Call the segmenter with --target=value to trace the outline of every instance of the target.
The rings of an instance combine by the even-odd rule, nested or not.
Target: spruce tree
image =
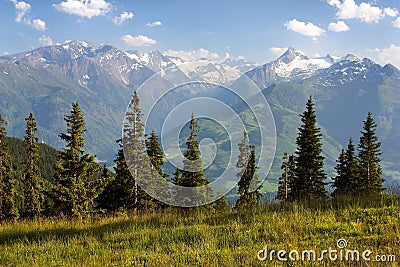
[[[239,171],[236,175],[239,181],[238,184],[238,193],[239,195],[243,195],[246,189],[246,185],[242,183],[242,177],[246,170],[250,155],[250,143],[248,137],[248,136],[246,129],[243,133],[243,137],[242,141],[238,144],[239,148],[239,153],[238,160],[235,167],[239,169]]]
[[[116,159],[114,160],[115,166],[114,165],[115,176],[106,186],[103,192],[99,196],[97,200],[100,208],[112,211],[121,210],[125,210],[129,208],[129,201],[133,199],[134,190],[133,183],[134,185],[133,177],[130,172],[127,166],[123,150],[122,138],[116,141],[118,142],[120,148],[118,151]]]
[[[338,159],[336,160],[337,164],[335,168],[336,172],[336,176],[333,179],[333,187],[335,188],[332,194],[333,197],[337,197],[340,195],[346,195],[347,191],[347,187],[349,183],[348,178],[346,174],[346,153],[344,149],[342,149]]]
[[[85,139],[83,136],[86,131],[84,119],[81,109],[78,103],[73,103],[70,115],[66,115],[64,119],[67,125],[67,133],[61,133],[60,138],[67,143],[66,147],[58,154],[58,160],[55,166],[53,193],[53,197],[61,212],[69,216],[81,216],[88,212],[94,201],[103,190],[108,181],[101,179],[101,167],[94,163],[95,156],[91,156],[84,151]]]
[[[161,168],[161,167],[164,163],[165,159],[160,143],[159,143],[157,134],[153,130],[150,135],[145,142],[146,142],[146,144],[147,154],[151,161],[152,165],[151,169],[155,171],[163,177],[166,178],[168,174],[165,174]]]
[[[158,196],[159,196],[163,199],[168,199],[170,196],[169,189],[169,185],[167,179],[168,175],[163,172],[162,168],[161,168],[165,161],[164,153],[158,140],[158,136],[156,134],[153,130],[146,140],[146,144],[147,154],[151,162],[150,170],[150,174],[152,178],[156,183],[158,188],[156,188]],[[156,201],[158,207],[165,207],[166,205],[160,201]]]
[[[355,146],[354,146],[352,138],[350,138],[346,152],[346,174],[349,178],[349,183],[348,187],[350,192],[355,193],[359,192],[360,187],[359,186],[361,182],[361,170],[358,159],[357,158],[355,154]]]
[[[184,166],[184,170],[177,170],[178,175],[180,173],[179,182],[177,185],[185,187],[198,187],[203,186],[209,184],[209,180],[205,177],[202,166],[202,162],[200,152],[199,143],[197,139],[199,131],[198,123],[192,113],[190,124],[189,123],[190,134],[186,141],[187,149],[184,154],[184,158],[183,162]],[[208,189],[204,190],[199,188],[198,189],[195,196],[189,196],[195,198],[200,204],[207,200],[207,196],[209,193]],[[182,201],[189,201],[187,198],[187,200],[183,199]],[[198,204],[196,203],[190,203],[193,204]]]
[[[155,200],[145,191],[139,186],[138,181],[140,181],[141,185],[145,187],[147,191],[151,191],[153,195],[157,194],[155,185],[155,181],[151,175],[151,165],[149,160],[147,159],[144,135],[144,129],[145,125],[142,121],[143,114],[140,108],[140,100],[137,92],[134,92],[133,96],[130,102],[128,109],[126,113],[123,137],[124,151],[124,155],[130,155],[125,158],[129,170],[133,178],[132,182],[129,186],[132,191],[131,197],[128,201],[128,205],[134,212],[136,214],[138,210],[151,209],[155,208],[156,206]]]
[[[326,175],[323,169],[323,162],[321,137],[320,128],[317,127],[317,121],[312,98],[311,95],[306,105],[306,111],[301,116],[301,120],[302,124],[299,129],[298,136],[296,140],[297,148],[296,153],[295,151],[296,157],[295,180],[293,181],[292,194],[295,200],[311,200],[326,199],[326,190],[324,186],[324,180],[326,179]]]
[[[42,206],[44,201],[44,182],[41,176],[40,171],[38,166],[39,156],[39,152],[38,139],[35,134],[38,130],[36,121],[32,112],[29,116],[25,119],[26,123],[26,128],[24,140],[24,145],[26,146],[27,150],[25,165],[26,165],[24,175],[24,216],[32,218],[40,215],[42,210]]]
[[[332,196],[338,196],[342,195],[351,196],[357,196],[360,192],[361,188],[360,185],[361,181],[360,170],[360,166],[357,158],[355,155],[355,147],[353,143],[352,138],[350,138],[346,151],[342,150],[342,152],[337,161],[338,165],[336,166],[337,176],[333,178],[334,182],[333,185],[335,188],[334,193],[333,191]]]
[[[382,177],[382,170],[380,164],[381,159],[380,158],[381,153],[380,150],[381,143],[378,141],[378,137],[376,135],[376,128],[377,126],[373,119],[371,111],[369,112],[367,118],[364,122],[363,131],[361,131],[362,135],[358,146],[358,156],[360,163],[360,170],[361,180],[359,186],[362,190],[362,194],[365,194],[365,196],[378,196],[384,189],[382,183],[385,181]]]
[[[242,175],[238,184],[239,188],[238,192],[239,194],[239,198],[236,203],[235,208],[240,209],[247,208],[256,206],[259,202],[262,196],[259,191],[262,186],[258,186],[255,191],[251,191],[252,188],[255,188],[259,180],[258,179],[256,161],[255,147],[250,144],[250,155],[248,159],[247,164]]]
[[[278,188],[276,199],[281,200],[279,201],[285,202],[290,201],[292,195],[291,190],[295,174],[294,175],[295,167],[295,162],[294,157],[295,156],[291,155],[289,157],[287,152],[284,153],[281,169],[284,171],[279,179]]]
[[[15,197],[16,191],[15,186],[16,182],[12,173],[11,162],[10,157],[8,153],[8,146],[6,140],[7,133],[5,127],[7,124],[0,113],[0,220],[15,220],[19,217],[19,213],[15,201]]]

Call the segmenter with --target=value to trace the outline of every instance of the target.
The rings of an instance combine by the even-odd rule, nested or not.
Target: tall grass
[[[282,263],[277,261],[259,261],[256,254],[267,245],[269,249],[299,250],[312,249],[321,251],[330,247],[336,248],[336,241],[341,238],[347,239],[349,249],[370,250],[375,254],[397,254],[400,261],[400,207],[398,201],[391,199],[367,207],[350,203],[340,205],[332,202],[313,206],[300,204],[286,205],[267,205],[251,210],[218,214],[205,210],[196,210],[186,211],[175,209],[168,209],[158,213],[117,215],[105,217],[94,216],[84,219],[75,219],[51,218],[0,224],[0,266],[226,266],[378,266],[378,263],[348,262],[333,262],[326,258],[323,262],[302,261]],[[385,263],[380,266],[397,266],[397,263]]]

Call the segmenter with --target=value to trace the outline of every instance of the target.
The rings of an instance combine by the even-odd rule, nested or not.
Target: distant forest
[[[190,133],[186,140],[187,149],[184,153],[183,168],[177,168],[172,178],[161,170],[166,159],[157,135],[153,130],[150,135],[145,135],[139,97],[135,91],[126,116],[129,126],[124,127],[123,139],[117,141],[121,147],[115,159],[114,174],[95,162],[95,156],[85,152],[85,126],[84,115],[78,103],[73,103],[71,112],[64,117],[67,127],[66,133],[61,133],[60,137],[67,145],[60,151],[41,143],[36,136],[37,124],[32,112],[26,119],[26,128],[24,140],[7,136],[6,127],[7,123],[0,114],[0,219],[13,220],[20,218],[35,218],[39,216],[60,215],[79,217],[95,212],[133,211],[134,212],[163,209],[169,206],[158,199],[151,197],[163,195],[163,199],[168,199],[182,207],[195,207],[210,203],[210,191],[218,196],[216,201],[204,208],[227,211],[231,208],[223,192],[213,192],[208,185],[211,181],[204,175],[198,138],[199,128],[196,118],[192,113],[189,127]],[[306,109],[301,116],[301,123],[296,140],[297,149],[293,155],[284,154],[277,196],[277,200],[283,203],[306,202],[324,202],[330,199],[340,200],[344,198],[363,199],[375,199],[381,197],[384,191],[382,173],[380,162],[380,143],[375,132],[377,126],[369,112],[364,124],[362,134],[356,150],[351,137],[347,149],[343,149],[337,161],[336,176],[332,177],[333,183],[328,182],[327,176],[324,171],[324,159],[321,140],[322,135],[317,123],[313,100],[311,95],[306,104]],[[239,196],[233,209],[250,209],[260,205],[262,196],[254,145],[250,143],[245,130],[242,141],[238,144],[239,156],[236,164],[237,172],[237,192]],[[179,194],[179,187],[198,187],[191,196]],[[146,191],[137,184],[139,180],[147,182]],[[335,191],[329,196],[327,186],[333,187]],[[178,187],[171,188],[171,183]]]

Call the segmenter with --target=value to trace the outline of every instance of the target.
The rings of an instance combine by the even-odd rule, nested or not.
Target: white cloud
[[[310,36],[316,43],[318,37],[324,33],[326,31],[321,28],[317,26],[310,22],[304,22],[294,19],[289,21],[285,22],[284,26],[289,30],[291,30],[305,36]]]
[[[211,52],[208,50],[203,48],[199,48],[201,49],[188,51],[178,50],[180,51],[174,50],[169,50],[164,53],[165,55],[182,58],[183,60],[188,61],[194,61],[203,58],[207,58],[207,59],[216,61],[220,59],[220,57],[217,53]]]
[[[131,19],[135,16],[134,15],[132,12],[124,12],[119,16],[115,16],[113,20],[113,23],[117,25],[122,25],[126,20]]]
[[[389,46],[391,47],[380,49],[374,49],[374,50],[377,54],[376,60],[379,64],[384,65],[388,63],[389,63],[395,66],[400,69],[400,46],[397,46],[393,44]]]
[[[385,13],[380,7],[374,6],[368,3],[362,2],[358,5],[356,4],[354,0],[343,0],[343,2],[340,0],[328,0],[327,3],[332,6],[336,7],[339,11],[335,15],[340,19],[358,19],[364,22],[371,23],[377,23],[381,19],[385,17]],[[390,14],[393,10],[391,9],[389,12]]]
[[[339,21],[335,23],[330,23],[328,27],[328,30],[334,32],[342,32],[349,31],[350,29],[350,27],[343,21]]]
[[[43,20],[39,19],[37,19],[31,20],[30,18],[26,18],[26,15],[30,12],[31,8],[31,5],[23,1],[19,2],[16,0],[11,0],[15,7],[16,12],[16,16],[15,21],[18,23],[23,23],[26,25],[30,26],[35,29],[41,31],[45,31],[46,29],[46,24]]]
[[[270,49],[269,47],[269,52],[273,54],[275,56],[280,56],[289,49],[287,48],[289,47],[281,47],[283,48],[277,47],[271,47]]]
[[[162,22],[160,21],[155,21],[153,22],[145,24],[150,27],[161,26],[162,26]]]
[[[16,16],[15,20],[17,23],[21,23],[23,18],[31,9],[31,5],[23,1],[19,2],[16,0],[12,0],[10,1],[14,4],[16,12]]]
[[[400,28],[400,17],[397,18],[397,19],[392,22],[392,26],[397,27],[395,28]]]
[[[137,47],[138,46],[148,46],[153,45],[157,43],[156,40],[154,40],[146,36],[141,35],[135,36],[129,35],[125,35],[121,37],[121,41],[122,39],[124,41],[126,45],[131,46]]]
[[[388,7],[384,9],[385,14],[390,17],[396,17],[399,13],[397,9],[396,8],[392,8]]]
[[[43,45],[48,46],[53,45],[53,41],[49,36],[41,35],[43,36],[39,37],[38,41]]]
[[[53,4],[53,7],[59,11],[69,14],[77,15],[81,17],[85,17],[90,18],[97,16],[101,16],[107,14],[111,9],[112,5],[104,0],[68,0],[57,4]]]
[[[35,29],[41,31],[45,31],[46,29],[46,24],[43,20],[39,19],[34,19],[36,20],[29,21],[29,25]]]

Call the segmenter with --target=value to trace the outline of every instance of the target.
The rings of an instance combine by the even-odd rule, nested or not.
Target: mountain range
[[[301,51],[290,48],[277,59],[260,66],[243,60],[236,60],[229,58],[221,62],[215,62],[205,59],[200,59],[188,65],[186,60],[178,57],[172,57],[160,52],[123,51],[110,45],[101,45],[97,47],[87,42],[72,41],[64,44],[42,47],[31,51],[0,57],[0,112],[9,122],[8,131],[11,136],[22,137],[25,129],[24,120],[32,110],[35,114],[39,125],[38,136],[46,143],[58,148],[63,147],[58,135],[65,130],[64,115],[68,113],[72,102],[77,101],[81,104],[87,123],[87,147],[90,152],[96,154],[99,160],[104,160],[111,164],[117,149],[115,141],[120,136],[123,116],[133,91],[156,73],[173,72],[175,77],[185,79],[189,78],[214,83],[232,84],[243,75],[249,77],[261,89],[269,104],[274,115],[278,140],[276,158],[270,176],[272,180],[271,184],[275,184],[280,172],[280,158],[285,150],[294,152],[297,129],[300,125],[299,114],[303,112],[306,100],[310,94],[314,96],[319,124],[322,129],[327,172],[331,175],[341,148],[346,145],[349,137],[357,141],[368,111],[371,111],[378,125],[378,135],[382,143],[384,176],[389,180],[400,178],[400,90],[400,70],[389,64],[382,66],[366,58],[360,59],[350,54],[343,57],[336,57],[328,55],[324,57],[309,57]],[[186,92],[186,97],[190,97],[191,92]]]

